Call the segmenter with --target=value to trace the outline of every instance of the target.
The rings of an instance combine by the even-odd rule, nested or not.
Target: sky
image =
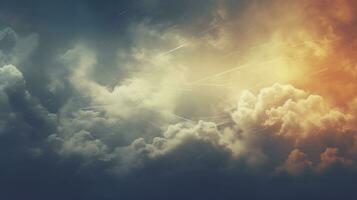
[[[32,1],[0,0],[0,199],[9,200],[73,200],[192,199],[196,200],[277,199],[320,199],[324,200],[357,199],[357,2],[353,0],[176,0],[80,0],[74,1],[36,0]]]

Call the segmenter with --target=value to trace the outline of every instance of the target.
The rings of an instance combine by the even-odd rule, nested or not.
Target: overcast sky
[[[0,0],[0,200],[61,200],[98,199],[102,200],[133,199],[200,199],[205,200],[228,199],[357,199],[357,66],[356,62],[357,34],[357,4],[352,0],[283,1],[279,0],[81,0],[72,1],[38,0],[32,1]]]

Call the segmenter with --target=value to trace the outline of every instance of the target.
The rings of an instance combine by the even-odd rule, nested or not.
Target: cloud
[[[111,142],[111,138],[121,135],[125,138],[130,134],[127,129],[125,123],[115,128],[115,124],[121,121],[96,111],[79,111],[73,117],[63,118],[59,134],[51,136],[50,140],[56,140],[61,141],[57,147],[57,151],[63,155],[81,155],[87,159],[98,160],[103,160],[111,163],[113,172],[120,175],[127,174],[134,170],[145,169],[150,163],[163,162],[162,157],[170,161],[177,152],[185,151],[184,148],[190,148],[192,155],[200,155],[204,156],[206,152],[200,152],[200,144],[205,144],[207,152],[223,152],[226,160],[222,167],[228,167],[238,170],[242,168],[255,168],[266,173],[285,172],[295,176],[314,171],[323,171],[336,162],[342,165],[354,166],[354,155],[356,131],[348,126],[354,118],[327,103],[323,98],[317,95],[313,95],[289,85],[274,84],[273,86],[261,89],[256,95],[248,91],[242,93],[240,98],[237,102],[237,107],[231,114],[231,123],[224,127],[217,126],[216,122],[207,122],[203,121],[179,123],[171,126],[163,133],[156,129],[156,134],[147,135],[145,131],[120,143]],[[341,149],[341,155],[337,157],[337,149]],[[114,130],[119,130],[116,134]]]
[[[344,113],[337,108],[331,107],[322,97],[315,95],[311,95],[303,91],[290,86],[276,84],[271,87],[262,89],[256,96],[249,93],[243,94],[237,107],[237,111],[233,112],[232,117],[242,131],[248,144],[248,148],[258,148],[264,155],[268,157],[268,162],[286,156],[290,154],[289,158],[285,161],[285,165],[291,166],[291,162],[296,162],[297,157],[310,158],[316,163],[319,156],[324,152],[326,148],[336,147],[344,149],[346,152],[353,147],[353,138],[357,132],[354,130],[350,130],[349,124],[353,119],[350,114]],[[348,152],[344,156],[353,157]]]
[[[48,141],[49,139],[49,143],[53,145],[60,146],[58,150],[60,154],[64,156],[77,155],[81,156],[88,159],[99,158],[104,157],[102,156],[106,154],[107,147],[98,139],[93,139],[93,136],[89,132],[82,130],[81,131],[74,133],[70,138],[66,138],[62,139],[53,135],[49,136]]]
[[[288,173],[296,176],[308,171],[312,166],[312,162],[308,159],[306,154],[302,152],[297,149],[294,149],[289,155],[288,157],[283,164],[283,165],[277,168],[277,171],[284,171],[288,172]]]
[[[169,59],[158,56],[162,49],[154,49],[150,41],[143,38],[149,36],[158,41],[155,31],[143,25],[138,27],[141,31],[136,42],[140,43],[125,54],[133,59],[130,64],[124,62],[126,68],[135,64],[135,69],[130,77],[125,78],[111,88],[106,85],[102,85],[93,75],[98,67],[98,58],[96,52],[88,46],[79,44],[64,53],[59,59],[71,72],[69,81],[74,90],[74,94],[66,104],[59,110],[58,132],[50,137],[49,141],[60,153],[66,157],[80,154],[86,157],[93,157],[105,160],[109,157],[115,147],[128,145],[140,136],[151,140],[153,136],[160,135],[161,128],[177,120],[174,114],[176,98],[183,92],[179,89],[183,84],[180,70],[173,67],[166,67],[171,64]],[[89,145],[102,153],[91,151],[85,154],[85,150]],[[75,148],[72,144],[81,142],[85,143],[81,149]],[[176,38],[172,39],[167,38],[168,42],[176,43]],[[122,58],[120,52],[117,58]]]
[[[25,61],[31,54],[37,46],[38,42],[38,35],[36,34],[30,34],[24,37],[20,37],[12,28],[8,27],[7,27],[1,30],[0,31],[0,66],[8,64],[18,65]]]
[[[17,84],[24,84],[24,82],[22,74],[15,66],[11,65],[6,65],[0,68],[0,84],[2,88],[3,89],[13,86]]]
[[[11,117],[11,112],[9,112],[11,109],[9,104],[9,100],[8,95],[6,92],[6,89],[10,88],[15,85],[18,84],[23,84],[22,74],[17,69],[17,68],[11,65],[7,65],[5,66],[0,68],[0,101],[2,113],[1,118],[1,133],[3,133],[8,125],[7,119],[8,121]]]
[[[177,71],[173,68],[164,68],[168,63],[158,60],[151,63],[146,63],[133,77],[127,78],[114,87],[112,91],[106,87],[94,81],[90,75],[90,72],[96,64],[96,57],[94,53],[87,48],[83,47],[76,47],[76,48],[68,51],[63,57],[64,61],[69,65],[75,67],[71,81],[77,91],[83,95],[93,97],[92,106],[101,105],[106,105],[104,108],[108,114],[122,118],[126,118],[144,110],[150,112],[152,111],[157,112],[158,110],[165,115],[165,112],[170,112],[173,110],[175,99],[180,91],[171,88],[179,88],[180,82],[180,71]]]
[[[0,68],[0,105],[1,109],[0,120],[0,136],[4,142],[3,141],[0,154],[15,160],[30,156],[38,157],[42,154],[46,138],[50,133],[56,129],[55,125],[56,115],[49,112],[37,101],[26,88],[26,84],[22,73],[13,65],[6,65]],[[15,153],[6,154],[14,150],[16,149]],[[6,141],[14,141],[11,143],[6,143]]]
[[[353,164],[354,161],[352,160],[347,159],[338,155],[338,148],[326,148],[326,149],[321,155],[321,161],[317,167],[317,168],[319,171],[323,171],[337,165],[347,166],[347,167]]]
[[[25,61],[34,49],[37,43],[37,34],[25,36],[20,36],[12,29],[7,27],[0,30],[0,105],[1,109],[0,120],[0,134],[3,142],[2,147],[3,156],[17,148],[15,155],[6,155],[14,160],[21,159],[21,156],[38,156],[42,154],[42,147],[45,143],[43,141],[55,128],[56,115],[49,112],[43,107],[36,97],[33,96],[29,90],[24,75],[21,70],[17,65]],[[13,143],[6,143],[6,141],[13,141]]]

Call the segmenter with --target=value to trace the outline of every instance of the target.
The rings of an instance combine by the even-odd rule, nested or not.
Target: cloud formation
[[[14,156],[17,160],[16,155],[24,153],[27,154],[34,154],[35,157],[42,154],[44,142],[51,131],[55,131],[55,127],[56,115],[48,112],[28,91],[22,74],[14,65],[6,65],[0,68],[0,103],[2,112],[0,116],[0,132],[5,142],[6,139],[15,140],[13,144],[4,144],[4,154],[11,149],[16,149],[17,153],[13,155],[9,155],[10,157]]]
[[[8,27],[7,27],[0,30],[0,61],[1,61],[0,65],[4,65],[9,64],[17,65],[26,60],[30,55],[36,47],[38,43],[38,35],[34,34],[31,34],[27,36],[23,37],[18,36],[18,35],[12,28]]]
[[[354,149],[356,144],[356,130],[349,125],[353,119],[350,114],[343,112],[324,101],[322,97],[316,95],[312,95],[288,85],[275,84],[273,86],[261,89],[259,93],[255,95],[248,91],[243,93],[237,103],[237,107],[231,114],[231,123],[221,128],[214,122],[187,122],[169,126],[165,132],[147,137],[144,132],[128,144],[110,144],[106,137],[115,137],[109,133],[90,133],[96,125],[113,126],[108,123],[111,119],[106,116],[102,118],[97,118],[98,113],[91,111],[80,111],[73,122],[73,119],[60,130],[67,130],[73,132],[62,135],[52,136],[62,141],[58,148],[59,152],[65,155],[72,154],[79,154],[89,159],[110,160],[119,174],[135,169],[145,168],[145,164],[158,160],[162,157],[169,157],[176,152],[180,152],[190,144],[193,152],[192,157],[206,152],[195,152],[195,143],[206,144],[212,151],[225,152],[230,161],[225,167],[239,163],[271,173],[280,172],[286,172],[292,175],[299,175],[310,170],[318,172],[327,169],[337,163],[350,167],[355,165]],[[90,116],[86,119],[82,117]]]

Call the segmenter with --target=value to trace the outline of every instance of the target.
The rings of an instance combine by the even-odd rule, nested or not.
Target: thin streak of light
[[[314,76],[324,72],[328,70],[328,67],[326,67],[324,68],[312,73],[311,75],[310,73],[310,76]]]
[[[230,52],[225,55],[224,55],[220,58],[224,58],[228,57],[241,53],[241,50],[238,50]]]
[[[180,88],[168,87],[165,86],[161,87],[151,87],[149,88],[160,89],[165,89],[163,88],[177,91],[185,91],[189,92],[193,90],[192,89]]]
[[[225,74],[238,70],[244,67],[242,66],[237,66],[239,67],[235,67],[225,71],[219,73],[214,75],[208,76],[203,78],[190,83],[191,84],[193,85],[201,82],[207,80],[217,77],[218,77]]]
[[[167,28],[167,30],[171,30],[176,29],[178,25],[176,24],[172,25]]]
[[[161,131],[162,131],[162,128],[160,126],[153,122],[148,120],[142,120],[148,122],[149,124],[158,129]]]
[[[211,116],[197,117],[196,118],[200,120],[207,119],[218,119],[230,117],[227,115],[214,115],[216,116]]]
[[[223,86],[223,87],[226,85],[222,84],[196,84],[199,86]]]
[[[174,48],[166,52],[161,53],[158,57],[164,56],[172,53],[186,46],[187,44],[186,42],[182,44],[177,47]],[[201,35],[202,35],[209,31],[218,27],[220,26],[218,25],[215,25],[211,26],[207,29],[203,31],[200,33],[198,34]],[[168,28],[168,30],[173,29],[175,29],[177,26],[177,24],[174,25]]]
[[[285,42],[283,42],[277,45],[278,46],[283,46],[296,47],[306,44],[308,42],[318,42],[319,40],[314,39],[312,40],[305,40],[301,42],[297,42],[292,44]],[[260,47],[263,47],[271,44],[269,42],[265,42],[267,43],[264,43],[253,45],[249,47],[248,46],[248,51],[250,51],[256,49]],[[240,50],[236,50],[221,57],[223,58],[228,57],[232,55],[240,53]],[[326,43],[331,43],[335,41],[339,40],[341,39],[337,38],[332,40],[326,41]]]
[[[307,42],[318,42],[319,40],[314,39],[312,40],[306,40],[299,43],[294,44],[290,45],[291,44],[285,44],[285,45],[293,47],[295,47],[303,45]],[[325,41],[325,43],[330,43],[334,42],[338,40],[340,40],[340,38],[336,38],[331,40]]]
[[[224,71],[210,76],[205,77],[201,79],[194,81],[188,84],[196,84],[201,82],[204,81],[221,76],[231,72],[236,71],[245,67],[253,65],[259,65],[270,62],[277,60],[279,58],[274,58],[276,59],[272,59],[268,61],[263,62],[256,64],[246,64],[235,67]]]
[[[227,121],[216,124],[216,126],[217,128],[224,125],[229,124],[234,122],[231,120],[229,121]]]
[[[257,49],[257,48],[267,46],[271,44],[268,42],[264,43],[258,44],[251,46],[250,46],[248,50],[252,50]]]
[[[109,104],[107,105],[98,105],[86,107],[80,108],[80,110],[91,110],[99,108],[103,108],[107,106],[111,106],[116,104]]]
[[[295,47],[303,45],[307,43],[308,42],[316,42],[320,41],[316,39],[313,39],[309,40],[304,40],[300,42],[292,43],[293,44],[286,42],[281,42],[278,44],[276,45],[279,46],[286,46]],[[259,45],[259,44],[252,47],[252,49],[257,48],[260,46],[264,46],[269,45],[271,44],[268,42],[266,43],[264,43]],[[337,40],[339,39],[335,39],[333,40],[327,42],[332,42]]]
[[[193,92],[193,90],[192,90],[186,89],[188,90],[184,89],[179,90],[181,89],[174,90],[176,89],[171,89],[167,92],[188,92],[186,93],[190,92]]]
[[[188,43],[184,43],[168,51],[164,52],[159,55],[159,57],[167,55],[172,53],[186,46],[187,44]]]
[[[229,87],[223,84],[194,84],[197,86],[201,86],[216,87]]]
[[[225,115],[215,115],[211,116],[199,117],[201,119],[210,119],[219,118],[228,117],[226,113]]]
[[[173,113],[170,113],[170,114],[179,119],[190,122],[195,122],[193,120],[183,117]]]
[[[200,32],[199,35],[203,35],[211,30],[212,30],[220,26],[221,25],[215,24],[217,25],[212,25],[208,28]]]

